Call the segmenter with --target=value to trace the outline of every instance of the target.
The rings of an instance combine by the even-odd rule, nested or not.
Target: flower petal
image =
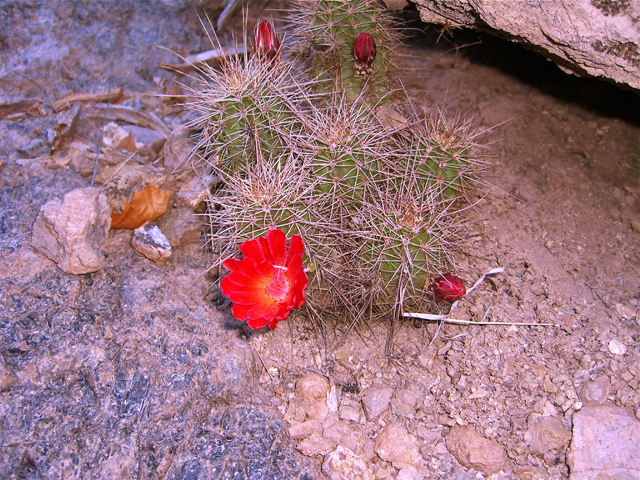
[[[279,320],[275,319],[269,323],[270,330],[271,329],[275,329],[277,325]]]
[[[265,299],[270,300],[265,294],[264,290],[259,291],[251,290],[233,290],[232,288],[227,296],[234,304],[237,303],[245,305],[255,305],[259,303],[264,301]]]
[[[257,276],[262,279],[265,283],[269,281],[273,276],[275,272],[275,268],[271,262],[265,260],[255,266],[255,272]]]
[[[272,263],[273,263],[273,258],[269,244],[269,243],[266,237],[261,237],[257,239],[260,243],[263,250],[264,256],[266,260]]]
[[[262,318],[257,318],[259,319],[251,319],[247,320],[247,324],[252,328],[258,330],[264,328],[267,324],[271,324],[266,319]]]
[[[229,290],[246,289],[264,289],[264,282],[260,281],[248,276],[241,272],[233,272],[223,278],[228,278],[227,283],[234,285]]]
[[[279,305],[271,299],[267,297],[255,305],[251,309],[247,311],[247,319],[256,319],[263,318],[269,322],[273,319],[278,311]]]
[[[289,244],[289,249],[287,254],[286,265],[288,265],[290,261],[293,256],[298,254],[302,256],[304,252],[304,243],[302,237],[298,235],[292,235]]]
[[[231,258],[226,260],[222,263],[223,267],[227,269],[232,272],[235,272],[240,270],[240,265],[239,267],[240,260]]]
[[[253,305],[248,305],[234,304],[232,308],[232,313],[235,318],[242,321],[246,320],[247,316],[247,312],[251,307],[252,309]]]
[[[239,248],[245,257],[249,257],[253,259],[258,263],[264,261],[265,257],[262,247],[259,241],[254,239],[252,239],[240,244]]]
[[[286,264],[287,239],[285,233],[278,229],[272,229],[267,232],[267,238],[272,258],[272,262],[274,265],[285,266]]]

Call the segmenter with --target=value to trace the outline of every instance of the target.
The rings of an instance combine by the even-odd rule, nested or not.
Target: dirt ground
[[[416,13],[404,12],[410,36],[402,48],[406,86],[418,108],[440,108],[472,118],[480,131],[487,165],[474,196],[455,270],[469,285],[492,268],[505,267],[462,300],[454,316],[461,320],[549,324],[553,326],[469,326],[402,320],[394,333],[391,355],[385,353],[390,325],[362,322],[345,338],[341,329],[323,328],[296,314],[273,331],[249,332],[214,306],[199,244],[178,247],[171,262],[160,267],[136,256],[129,247],[131,232],[111,231],[106,245],[107,265],[103,271],[83,276],[66,275],[30,248],[30,230],[42,203],[87,183],[87,171],[47,167],[47,152],[31,156],[17,151],[43,137],[56,121],[50,103],[71,91],[104,92],[109,85],[125,89],[128,105],[156,113],[171,130],[189,118],[181,107],[151,96],[164,93],[178,77],[155,66],[176,59],[169,54],[143,54],[149,45],[162,45],[186,55],[207,48],[193,11],[175,5],[175,17],[160,16],[161,28],[154,30],[148,2],[105,13],[105,27],[87,20],[97,13],[82,1],[58,4],[52,12],[35,1],[32,10],[18,6],[3,11],[3,20],[21,40],[3,39],[2,103],[38,98],[42,105],[23,116],[3,116],[0,146],[2,185],[2,338],[0,457],[1,478],[43,478],[66,471],[73,478],[199,478],[320,478],[325,455],[300,445],[314,435],[351,448],[375,478],[559,478],[569,478],[568,454],[574,415],[586,406],[585,385],[606,384],[603,403],[628,408],[640,420],[640,95],[607,83],[567,75],[552,63],[514,43],[469,31],[444,31],[415,21]],[[474,465],[459,461],[447,439],[458,426],[474,425],[481,438],[496,441],[506,454],[505,466],[495,473],[481,461]],[[314,372],[329,380],[327,407],[336,422],[290,440],[287,429],[313,419],[308,405],[300,407],[297,380]],[[384,459],[375,441],[390,424],[403,427],[421,456],[414,463]],[[534,425],[544,416],[560,420],[552,435],[566,438],[547,449],[536,444]],[[262,426],[269,426],[270,442],[258,455],[280,459],[258,467],[247,448]],[[388,407],[373,419],[362,402],[374,390],[389,391]],[[100,50],[87,50],[69,27],[84,23]],[[177,190],[185,182],[155,162],[166,187]],[[83,124],[82,135],[96,143],[100,117]],[[112,28],[127,11],[133,11],[121,33]],[[39,19],[59,19],[52,35]],[[226,445],[214,460],[212,437]],[[52,412],[39,414],[49,397]],[[24,344],[38,330],[44,338]],[[27,194],[33,200],[27,205],[17,205]],[[54,452],[68,463],[56,465]],[[63,315],[75,311],[73,322]]]

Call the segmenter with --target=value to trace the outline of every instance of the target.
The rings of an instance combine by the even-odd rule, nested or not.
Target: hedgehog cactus
[[[192,91],[196,99],[190,106],[200,115],[194,125],[201,132],[196,159],[206,174],[215,173],[223,182],[212,192],[208,214],[219,263],[235,255],[241,242],[266,235],[267,231],[279,229],[288,237],[299,234],[305,242],[305,263],[313,265],[307,295],[312,311],[340,318],[346,309],[356,319],[368,312],[387,313],[399,303],[424,305],[431,277],[447,266],[456,229],[458,205],[476,162],[472,156],[476,148],[467,123],[447,119],[441,114],[425,120],[411,120],[403,130],[386,129],[375,116],[376,106],[390,103],[389,93],[396,85],[392,20],[373,0],[296,0],[298,13],[292,15],[298,59],[302,58],[312,80],[301,81],[299,64],[286,58],[270,22],[262,21],[255,30],[254,54],[226,61],[219,72],[205,66],[203,83]]]
[[[287,142],[296,124],[295,111],[306,96],[290,63],[275,61],[279,52],[279,43],[270,23],[265,21],[257,27],[256,55],[245,55],[228,59],[222,62],[220,72],[205,64],[200,68],[204,78],[200,86],[192,91],[197,100],[187,105],[200,116],[193,125],[202,132],[198,148],[199,153],[208,164],[216,165],[227,171],[244,170],[247,164],[255,162],[258,156],[286,157],[288,148]]]
[[[394,48],[397,42],[392,30],[393,20],[379,4],[372,0],[295,0],[290,21],[298,41],[295,47],[298,56],[303,58],[311,75],[317,78],[317,87],[322,90],[335,92],[340,96],[344,95],[350,103],[362,97],[371,105],[376,105],[382,100],[388,103],[389,92],[396,90],[397,82]]]

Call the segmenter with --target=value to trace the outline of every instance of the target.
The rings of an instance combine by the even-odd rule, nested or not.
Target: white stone
[[[371,471],[363,459],[359,457],[348,448],[339,445],[336,449],[325,457],[322,467],[322,472],[326,475],[329,480],[373,480],[374,478]]]
[[[132,247],[136,253],[149,259],[156,262],[161,262],[166,260],[171,256],[172,252],[170,243],[157,226],[150,222],[148,222],[134,230],[131,242]]]
[[[615,338],[610,340],[608,344],[608,348],[611,353],[615,355],[622,355],[626,354],[627,349],[626,345],[619,340]]]

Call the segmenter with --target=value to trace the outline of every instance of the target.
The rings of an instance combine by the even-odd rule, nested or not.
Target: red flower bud
[[[353,50],[355,61],[355,69],[357,74],[363,76],[370,74],[373,70],[373,62],[376,56],[376,45],[373,38],[370,34],[362,32],[358,35],[354,43]]]
[[[438,299],[450,302],[456,301],[463,297],[466,293],[466,289],[464,285],[463,280],[449,273],[446,273],[441,276],[436,277],[433,284],[433,290],[435,295]]]
[[[254,48],[257,55],[261,58],[265,58],[270,61],[276,57],[280,46],[280,42],[277,37],[274,29],[271,23],[267,20],[263,20],[260,24],[256,26],[255,33],[255,43]]]

